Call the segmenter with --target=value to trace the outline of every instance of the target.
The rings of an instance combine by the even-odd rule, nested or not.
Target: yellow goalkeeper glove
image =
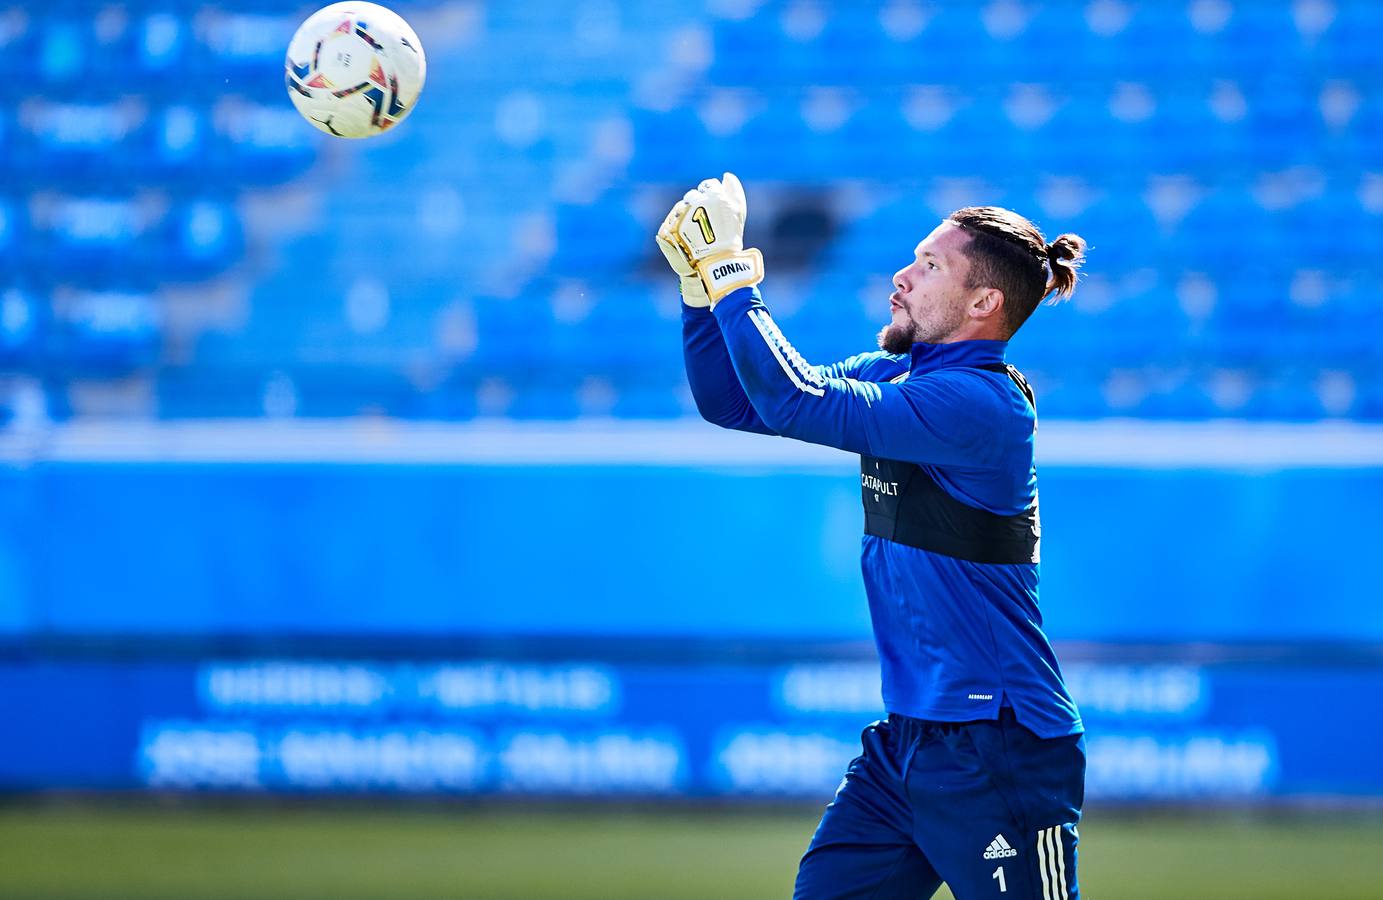
[[[684,199],[675,204],[661,225],[655,237],[657,244],[673,270],[679,277],[681,295],[684,303],[689,307],[709,308],[711,303],[700,277],[696,270],[692,261],[680,244],[676,234],[677,224],[691,205]]]
[[[710,307],[733,290],[758,284],[764,278],[762,256],[756,248],[743,248],[743,236],[747,212],[747,202],[742,184],[732,173],[726,172],[722,179],[708,179],[692,190],[674,207],[659,232],[658,242],[669,262],[684,279],[684,300],[687,295],[687,275],[694,274],[698,277]],[[674,262],[674,255],[680,255],[681,259]],[[673,248],[680,250],[680,254],[672,253]]]

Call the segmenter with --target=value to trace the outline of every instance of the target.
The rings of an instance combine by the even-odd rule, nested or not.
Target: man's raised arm
[[[756,412],[740,384],[732,363],[718,324],[709,309],[695,307],[684,303],[682,313],[684,358],[688,383],[699,414],[709,422],[730,429],[766,434],[775,434]]]
[[[687,319],[693,317],[692,335],[697,341],[696,369],[713,360],[713,377],[701,383],[710,410],[739,422],[752,422],[757,430],[869,455],[923,463],[985,465],[996,455],[992,425],[1004,401],[977,372],[939,372],[902,384],[863,382],[808,364],[782,334],[763,305],[757,286],[764,276],[760,251],[742,247],[747,205],[741,184],[730,172],[723,180],[707,178],[675,207],[659,231],[658,244],[683,279],[683,297],[701,290],[719,328],[712,334],[699,310],[684,311],[684,337],[688,336]],[[739,391],[728,384],[722,350],[733,369]],[[709,393],[729,390],[730,397],[711,404]],[[756,416],[751,418],[738,399],[743,393]],[[697,388],[689,347],[689,377]]]
[[[680,282],[684,360],[688,381],[698,413],[709,422],[730,429],[766,434],[776,434],[757,413],[740,383],[719,327],[711,311],[711,301],[702,279],[676,231],[683,217],[693,211],[689,199],[696,194],[694,189],[674,206],[658,231],[657,243]],[[878,354],[863,354],[818,370],[821,376],[848,377],[856,373],[865,362]],[[719,236],[722,252],[742,251],[742,227],[745,215],[741,213],[739,227]],[[742,188],[732,174],[726,173],[726,183],[733,186],[745,211]]]
[[[961,369],[938,371],[900,383],[880,383],[822,376],[822,370],[808,364],[782,334],[762,302],[757,288],[737,290],[718,303],[714,312],[740,383],[763,422],[777,434],[875,457],[938,465],[989,466],[1002,457],[1005,444],[995,432],[995,422],[1003,422],[1008,400],[979,372]]]

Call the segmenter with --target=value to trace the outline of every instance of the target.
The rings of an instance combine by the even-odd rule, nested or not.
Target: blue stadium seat
[[[42,360],[44,337],[47,329],[48,309],[34,296],[33,292],[15,285],[0,286],[0,370],[16,370],[30,368]]]
[[[226,96],[217,100],[211,109],[212,124],[218,140],[207,156],[207,178],[221,177],[237,184],[258,186],[280,184],[302,174],[316,158],[318,145],[330,138],[312,129],[287,102],[268,105],[248,101],[239,96]],[[183,127],[179,122],[174,124],[175,129]]]
[[[164,106],[156,110],[139,136],[136,152],[143,163],[144,176],[154,181],[180,188],[200,188],[211,180],[208,164],[213,139],[207,111],[195,105],[182,103]]]
[[[184,54],[189,85],[195,85],[204,95],[216,96],[227,89],[263,101],[283,95],[283,63],[288,43],[302,20],[295,12],[237,4],[233,6],[205,6],[198,10],[191,20],[194,43]]]
[[[79,91],[83,72],[91,66],[92,57],[88,24],[75,17],[69,18],[44,18],[36,25],[31,45],[33,56],[21,53],[21,66],[28,64],[50,91]]]
[[[171,420],[213,418],[257,418],[265,415],[265,378],[259,371],[243,368],[222,368],[202,364],[194,366],[169,366],[161,369],[156,387],[156,403],[160,418]]]
[[[58,196],[34,204],[31,215],[34,274],[50,282],[100,283],[142,270],[150,264],[153,251],[151,240],[166,214],[159,203],[118,196]]]
[[[0,194],[0,257],[8,259],[23,259],[24,236],[23,231],[24,222],[22,215],[13,199]]]
[[[1313,51],[1312,60],[1316,65],[1335,71],[1367,78],[1377,73],[1378,49],[1374,38],[1383,18],[1376,3],[1371,0],[1342,0],[1331,5],[1332,17],[1329,26],[1309,50]]]
[[[156,298],[147,293],[124,291],[88,291],[59,289],[52,295],[52,349],[63,361],[62,370],[79,375],[123,375],[156,362],[161,352],[162,340],[162,311]]]
[[[1359,395],[1353,410],[1358,418],[1371,421],[1383,421],[1383,385],[1372,379],[1359,379]]]
[[[224,200],[215,198],[201,198],[179,203],[164,223],[163,242],[165,255],[161,270],[171,279],[182,282],[202,280],[222,272],[241,256],[244,239],[241,223],[234,207]]]
[[[136,138],[147,116],[147,106],[136,98],[97,102],[63,102],[31,101],[22,108],[12,158],[19,177],[30,183],[64,188],[97,189],[114,181],[128,181],[140,163],[136,150]]]
[[[150,4],[131,22],[133,52],[132,57],[142,78],[162,95],[184,95],[199,90],[186,75],[190,69],[193,41],[193,20],[174,4]]]
[[[644,383],[625,386],[618,394],[610,410],[612,417],[623,419],[670,419],[689,414],[687,390],[682,376],[678,373],[677,377],[666,377],[658,379],[655,383]]]

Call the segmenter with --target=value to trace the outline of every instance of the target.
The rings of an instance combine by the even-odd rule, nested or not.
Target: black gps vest
[[[1040,524],[1036,497],[1031,507],[1016,515],[999,515],[964,503],[948,494],[919,464],[861,455],[861,485],[865,519],[865,533],[932,552],[977,563],[994,564],[1023,564],[1039,562]],[[1006,373],[1023,394],[1035,412],[1035,397],[1028,383],[1014,367],[999,363],[977,366],[987,370]]]

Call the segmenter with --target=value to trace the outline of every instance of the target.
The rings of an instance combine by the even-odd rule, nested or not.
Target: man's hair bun
[[[1045,247],[1050,271],[1050,275],[1045,294],[1060,297],[1069,296],[1074,289],[1078,278],[1078,270],[1083,262],[1086,245],[1084,239],[1073,233],[1066,233],[1059,236]]]

